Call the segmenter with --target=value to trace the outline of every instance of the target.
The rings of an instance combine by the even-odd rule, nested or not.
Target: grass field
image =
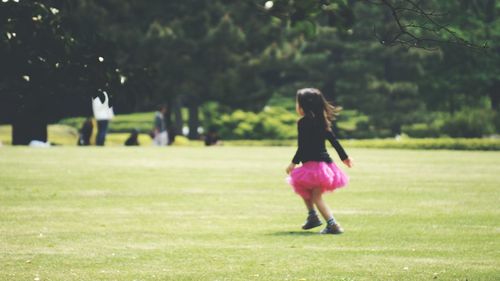
[[[47,149],[0,147],[0,280],[324,280],[500,280],[500,152],[478,152],[354,149],[348,151],[356,162],[356,167],[347,171],[351,178],[351,185],[325,197],[347,232],[339,236],[323,236],[316,234],[320,229],[301,231],[300,227],[306,215],[300,200],[284,182],[284,170],[294,152],[292,147],[243,147],[95,148],[62,147]]]

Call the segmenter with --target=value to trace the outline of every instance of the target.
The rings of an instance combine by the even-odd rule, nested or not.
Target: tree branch
[[[436,18],[443,17],[448,13],[439,13],[435,11],[428,11],[421,6],[421,1],[409,0],[400,0],[397,6],[392,0],[366,0],[367,3],[382,6],[389,10],[397,29],[396,33],[385,37],[391,37],[382,39],[376,34],[382,44],[389,45],[401,44],[407,47],[416,47],[426,49],[435,49],[440,45],[452,45],[463,46],[474,49],[486,49],[487,45],[478,45],[460,36],[446,25],[439,22]],[[413,16],[416,19],[410,23],[404,23],[410,20]],[[425,31],[422,36],[414,31]],[[450,39],[444,39],[443,36],[449,36]]]

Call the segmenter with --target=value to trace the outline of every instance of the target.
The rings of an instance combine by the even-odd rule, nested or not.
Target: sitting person
[[[78,142],[79,147],[80,146],[89,146],[90,144],[90,139],[93,131],[93,127],[92,118],[90,117],[88,117],[84,122],[81,129],[80,130],[80,134]]]
[[[139,146],[138,138],[139,132],[137,129],[134,129],[131,133],[131,134],[127,140],[126,139],[125,146]]]
[[[206,135],[204,139],[206,147],[207,146],[221,145],[221,142],[219,137],[217,133],[214,129],[211,129]]]

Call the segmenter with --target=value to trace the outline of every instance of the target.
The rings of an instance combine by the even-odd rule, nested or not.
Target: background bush
[[[409,137],[416,138],[436,138],[441,136],[442,135],[440,126],[438,124],[434,123],[429,124],[423,123],[417,123],[419,124],[406,125],[402,127],[402,133],[409,136]]]
[[[225,140],[245,139],[249,140],[270,139],[274,139],[283,140],[296,138],[297,134],[296,124],[297,120],[297,116],[295,113],[279,107],[266,107],[260,113],[248,112],[237,110],[231,113],[219,115],[208,123],[206,129],[217,131],[221,138]]]
[[[203,108],[200,116],[205,132],[211,129],[215,130],[223,140],[294,140],[297,135],[296,123],[299,118],[293,110],[277,106],[268,106],[258,113],[239,110],[231,111],[222,107],[215,103],[211,103]],[[446,113],[436,113],[425,116],[425,122],[406,125],[402,126],[402,134],[414,138],[436,138],[445,137],[468,138],[478,138],[498,133],[500,129],[500,114],[490,109],[469,109],[460,111],[451,116]],[[335,122],[338,129],[336,134],[342,139],[385,139],[395,137],[390,130],[375,127],[368,116],[353,110],[343,110]],[[148,133],[153,126],[154,112],[145,112],[126,115],[117,115],[110,123],[109,133],[127,133],[136,128],[143,133]],[[83,116],[79,117],[62,119],[59,124],[67,125],[79,130],[84,120]]]
[[[490,135],[495,133],[495,112],[488,109],[466,109],[456,113],[445,120],[442,129],[443,133],[451,137],[476,138]]]
[[[500,139],[487,139],[483,138],[479,139],[455,138],[441,138],[419,139],[404,138],[400,139],[382,139],[360,140],[345,140],[341,143],[347,147],[372,148],[401,149],[429,149],[436,150],[434,149],[453,150],[475,150],[496,151],[500,150]]]
[[[415,139],[403,137],[399,139],[372,139],[356,140],[352,139],[348,140],[341,140],[341,144],[346,148],[365,148],[388,149],[415,149],[438,150],[472,150],[495,151],[500,151],[500,139],[489,139],[443,138]],[[232,140],[224,142],[224,145],[233,146],[296,146],[296,140]],[[329,147],[328,142],[326,147]]]

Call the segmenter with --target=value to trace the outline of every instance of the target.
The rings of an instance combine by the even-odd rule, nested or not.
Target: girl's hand
[[[350,158],[348,158],[342,161],[347,167],[351,168],[353,165],[353,160]]]
[[[292,163],[286,168],[286,173],[289,174],[290,174],[293,169],[295,168],[296,164]]]

